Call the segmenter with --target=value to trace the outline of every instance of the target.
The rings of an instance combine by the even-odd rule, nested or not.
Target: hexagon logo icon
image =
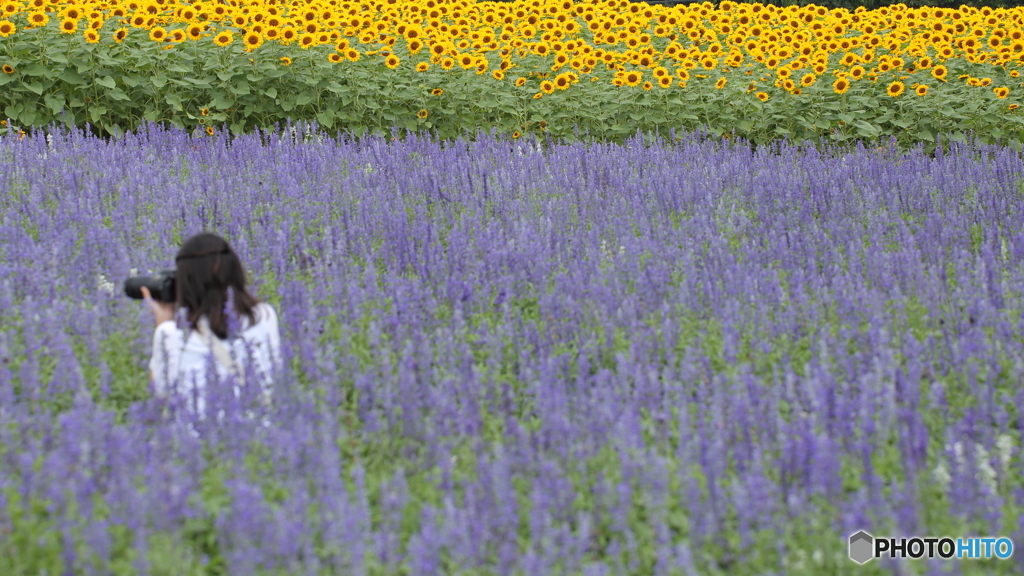
[[[852,534],[849,538],[849,557],[859,564],[864,564],[873,558],[873,536],[862,530]]]

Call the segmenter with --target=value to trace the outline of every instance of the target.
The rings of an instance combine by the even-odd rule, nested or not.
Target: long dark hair
[[[177,306],[187,308],[187,321],[194,327],[203,314],[207,317],[211,329],[219,338],[226,338],[228,333],[228,320],[224,310],[229,288],[233,291],[234,306],[239,318],[247,317],[251,324],[255,323],[255,307],[259,301],[247,292],[245,271],[238,257],[226,240],[212,233],[201,233],[188,238],[182,245],[176,257],[176,268]]]

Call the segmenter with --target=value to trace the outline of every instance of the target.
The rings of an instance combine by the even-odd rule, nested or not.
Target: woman
[[[176,303],[155,302],[147,288],[142,288],[143,296],[153,313],[156,326],[150,363],[150,374],[157,396],[166,397],[176,390],[186,398],[195,400],[194,408],[201,417],[205,411],[206,383],[214,372],[218,379],[234,378],[236,396],[244,384],[258,384],[263,399],[268,401],[274,372],[280,359],[280,337],[276,312],[269,304],[261,302],[247,292],[244,268],[227,241],[215,234],[202,233],[185,240],[176,257]],[[182,310],[184,319],[181,328],[175,320],[176,310]]]

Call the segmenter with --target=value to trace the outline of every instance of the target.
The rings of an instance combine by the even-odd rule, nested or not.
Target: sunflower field
[[[236,133],[295,120],[314,121],[325,128],[350,132],[428,131],[445,138],[486,130],[514,137],[533,132],[567,138],[622,139],[638,132],[705,129],[717,136],[738,137],[761,143],[780,138],[843,141],[894,137],[903,146],[969,138],[1017,143],[1024,141],[1019,95],[1024,88],[1024,9],[886,7],[873,10],[732,3],[661,6],[617,0],[520,0],[513,2],[477,2],[466,0],[341,0],[185,2],[170,0],[0,0],[0,110],[14,129],[58,123],[80,126],[88,123],[103,133],[122,133],[150,120],[209,134],[225,128]]]

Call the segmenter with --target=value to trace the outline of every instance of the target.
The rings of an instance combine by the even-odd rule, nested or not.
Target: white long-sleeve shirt
[[[174,321],[170,320],[157,325],[154,333],[151,358],[149,365],[156,395],[164,398],[172,391],[197,400],[195,408],[202,415],[205,411],[205,391],[209,367],[212,363],[220,380],[229,377],[229,368],[214,359],[211,347],[207,345],[198,330],[189,330],[187,343],[184,330],[179,329]],[[247,380],[258,382],[262,388],[261,392],[269,395],[275,368],[280,360],[280,337],[277,314],[268,303],[259,303],[254,310],[256,321],[250,325],[248,318],[242,317],[239,337],[232,340],[218,339],[231,354],[235,361],[243,365],[247,374]]]

